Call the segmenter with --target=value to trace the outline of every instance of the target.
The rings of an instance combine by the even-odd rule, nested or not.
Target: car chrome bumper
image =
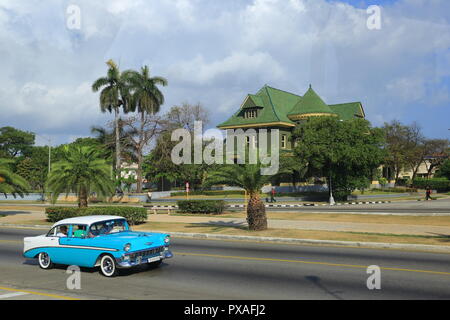
[[[146,258],[142,257],[141,259],[137,259],[133,261],[128,261],[123,259],[123,256],[122,258],[116,259],[118,269],[119,268],[129,268],[140,265],[146,264],[148,263],[149,257]],[[166,250],[160,253],[161,254],[149,258],[153,258],[160,257],[160,260],[169,259],[167,258],[172,258],[173,256],[172,252],[170,250]]]

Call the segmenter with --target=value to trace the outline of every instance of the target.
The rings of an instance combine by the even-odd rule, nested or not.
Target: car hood
[[[126,243],[131,243],[131,248],[130,252],[147,249],[148,248],[157,247],[165,245],[164,239],[168,236],[167,234],[157,233],[140,232],[128,231],[118,233],[99,236],[94,238],[90,239],[91,243],[96,246],[103,246],[110,247],[115,249],[122,250]]]

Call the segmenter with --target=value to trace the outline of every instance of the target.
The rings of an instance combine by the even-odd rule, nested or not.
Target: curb
[[[450,253],[450,246],[429,245],[413,244],[386,243],[370,242],[337,241],[333,240],[322,240],[306,239],[286,238],[266,237],[244,236],[222,235],[198,233],[185,233],[165,231],[139,230],[144,232],[159,233],[167,233],[174,237],[197,239],[220,240],[248,241],[255,242],[268,242],[286,244],[311,245],[322,245],[348,247],[353,247],[379,249],[409,250],[414,251],[422,251],[438,253]],[[48,229],[50,226],[38,225],[3,224],[0,224],[0,226],[29,229]]]
[[[432,252],[443,253],[450,253],[450,246],[427,245],[413,244],[382,243],[372,242],[359,242],[345,241],[323,240],[306,239],[286,238],[264,237],[242,236],[222,235],[195,233],[186,233],[162,231],[141,230],[145,232],[162,233],[167,233],[174,237],[198,239],[221,240],[249,241],[256,242],[268,242],[288,244],[311,245],[326,245],[333,246],[356,247],[364,248],[383,249],[407,250]]]
[[[291,208],[308,207],[315,206],[313,207],[324,206],[330,206],[353,205],[374,204],[391,203],[391,201],[361,201],[359,202],[353,202],[337,203],[333,205],[327,204],[303,203],[305,204],[278,204],[280,205],[265,204],[265,208]],[[178,209],[178,205],[159,205],[149,206],[144,205],[143,207],[152,210],[164,209],[168,210],[169,209]],[[241,204],[236,205],[226,205],[226,207],[231,208],[243,208],[247,205]]]

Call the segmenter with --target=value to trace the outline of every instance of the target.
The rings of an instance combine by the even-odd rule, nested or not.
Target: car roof
[[[67,224],[79,224],[90,225],[94,223],[104,221],[116,219],[125,219],[124,217],[118,216],[98,215],[96,216],[86,216],[70,218],[61,220],[56,223],[52,226],[52,228],[58,225]]]

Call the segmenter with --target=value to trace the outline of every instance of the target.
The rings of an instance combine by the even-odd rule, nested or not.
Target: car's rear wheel
[[[113,277],[117,275],[118,273],[116,262],[115,260],[112,256],[108,255],[104,255],[101,259],[100,264],[100,270],[103,275],[107,277]]]
[[[53,263],[52,262],[49,255],[45,252],[41,252],[38,256],[38,261],[40,268],[45,269],[50,269],[53,267]]]

